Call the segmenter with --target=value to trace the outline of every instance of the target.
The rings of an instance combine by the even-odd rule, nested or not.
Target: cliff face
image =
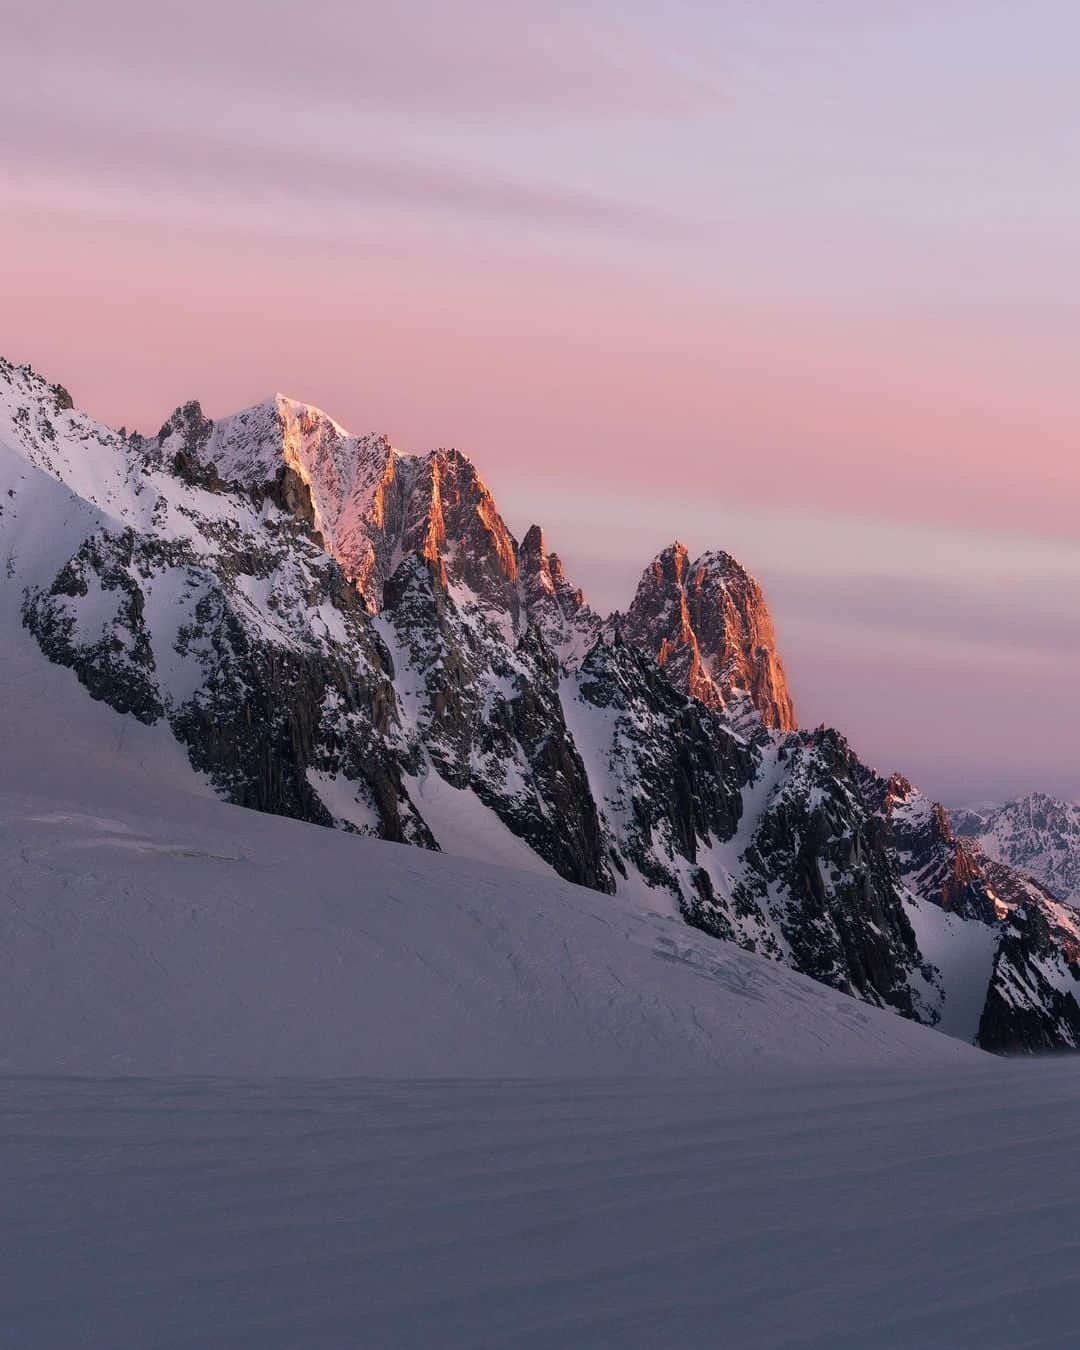
[[[728,709],[736,718],[751,708],[766,727],[784,731],[796,728],[792,702],[777,649],[772,620],[759,585],[727,552],[709,552],[691,562],[684,544],[676,543],[657,556],[643,574],[631,607],[619,620],[624,635],[654,656],[675,685],[709,706]]]
[[[903,878],[917,894],[927,897],[947,912],[989,923],[1000,917],[981,859],[969,841],[956,837],[944,807],[925,798],[903,775],[894,774],[887,782],[882,802],[883,813],[889,824],[891,840]]]
[[[91,696],[142,722],[166,721],[199,772],[229,801],[363,833],[541,868],[635,905],[646,905],[793,967],[857,998],[1006,1051],[1080,1044],[1080,937],[1070,911],[973,842],[955,838],[945,813],[898,776],[887,781],[866,767],[835,730],[798,731],[761,589],[727,553],[691,560],[678,544],[652,561],[626,614],[602,621],[571,582],[537,526],[516,542],[473,464],[456,450],[401,456],[382,436],[353,437],[319,410],[280,397],[215,423],[193,402],[180,407],[154,438],[124,437],[87,419],[30,371],[0,364],[0,584],[17,587],[24,623],[47,658],[70,668]]]
[[[214,423],[203,417],[197,403],[178,410],[163,428],[158,440],[166,452],[175,452],[177,438],[224,481],[258,493],[274,482],[283,464],[301,481],[311,500],[311,526],[363,596],[371,613],[381,608],[384,586],[403,557],[415,553],[436,564],[447,585],[464,585],[483,603],[518,618],[516,546],[475,466],[456,450],[439,449],[423,456],[401,455],[383,435],[352,436],[320,410],[276,394],[275,398]],[[189,409],[196,409],[194,436],[190,428]]]
[[[516,544],[498,511],[490,492],[471,462],[457,450],[438,450],[413,463],[408,477],[403,528],[397,551],[401,557],[416,552],[436,565],[447,586],[459,588],[490,613],[508,616],[512,631],[516,631],[520,616],[520,598],[518,594]]]
[[[976,1038],[981,1047],[998,1052],[1039,1054],[1080,1048],[1080,919],[1073,908],[1058,903],[1041,885],[1020,877],[1005,865],[991,859],[986,862],[987,874],[997,893],[1006,900],[1005,913],[995,954],[993,970]]]

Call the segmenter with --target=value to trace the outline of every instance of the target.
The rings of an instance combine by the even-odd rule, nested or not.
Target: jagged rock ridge
[[[192,402],[177,410],[155,438],[124,437],[94,423],[28,369],[0,364],[0,447],[9,485],[0,526],[6,580],[21,588],[24,622],[48,658],[71,667],[91,695],[142,721],[166,720],[196,766],[231,801],[392,839],[501,857],[519,866],[549,866],[567,879],[678,915],[705,931],[750,947],[848,993],[1001,1050],[1077,1045],[1077,950],[1067,914],[1046,895],[954,838],[946,817],[901,780],[885,780],[863,766],[836,731],[798,732],[761,591],[735,560],[716,552],[691,563],[678,545],[648,568],[628,613],[605,623],[589,607],[536,527],[516,542],[473,464],[455,450],[401,456],[383,436],[353,437],[319,410],[280,397],[213,422]],[[47,559],[28,546],[46,500],[64,527]]]

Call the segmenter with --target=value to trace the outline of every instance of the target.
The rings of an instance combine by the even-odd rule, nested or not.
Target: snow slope
[[[85,699],[71,672],[45,665],[26,639],[3,667],[21,693],[18,718],[0,718],[6,789],[0,809],[0,1188],[2,1342],[18,1347],[342,1347],[652,1348],[1070,1346],[1077,1313],[1075,1140],[1080,1086],[1071,1063],[1011,1063],[991,1057],[619,899],[545,878],[347,835],[220,804],[166,750],[172,740]]]
[[[139,809],[97,806],[77,789],[43,798],[0,795],[0,1069],[37,1073],[353,1074],[415,1076],[695,1073],[776,1065],[830,1068],[907,1063],[965,1064],[981,1059],[977,1052],[658,915],[560,880],[432,854],[146,788]]]

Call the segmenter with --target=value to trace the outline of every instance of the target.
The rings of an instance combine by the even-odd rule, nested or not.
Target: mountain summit
[[[216,422],[204,418],[197,402],[178,409],[164,426],[157,442],[165,456],[189,455],[215,471],[221,481],[263,494],[289,474],[295,498],[325,547],[374,612],[381,608],[384,585],[404,555],[418,553],[436,565],[447,584],[462,584],[518,621],[516,547],[487,487],[470,461],[456,450],[441,449],[422,456],[402,455],[380,434],[353,436],[321,410],[280,395]]]
[[[653,654],[674,684],[709,706],[729,710],[738,717],[751,708],[766,727],[787,731],[796,729],[793,706],[776,646],[772,620],[759,585],[739,563],[724,551],[708,552],[691,562],[686,547],[678,540],[655,558],[642,575],[634,600],[621,622],[625,635]]]

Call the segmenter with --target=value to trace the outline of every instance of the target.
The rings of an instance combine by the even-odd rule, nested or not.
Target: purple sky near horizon
[[[1080,530],[1080,389],[1072,365],[1080,340],[1080,86],[1074,78],[1080,11],[1064,3],[807,0],[564,4],[295,3],[41,0],[5,15],[0,152],[0,243],[9,262],[0,301],[0,351],[66,383],[84,408],[107,421],[150,429],[192,395],[217,415],[281,390],[318,404],[354,430],[383,429],[406,450],[454,443],[474,456],[518,534],[537,516],[573,573],[602,606],[625,604],[648,557],[672,538],[733,551],[766,585],[802,721],[836,723],[879,768],[901,768],[947,801],[1002,796],[1038,787],[1080,799]]]

